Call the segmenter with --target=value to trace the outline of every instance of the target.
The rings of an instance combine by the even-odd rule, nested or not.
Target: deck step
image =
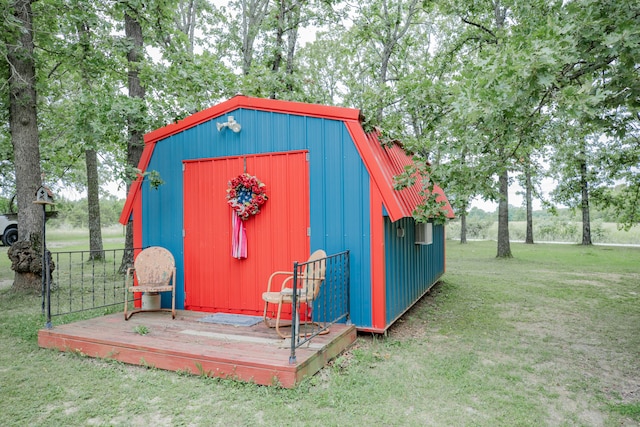
[[[236,326],[204,323],[197,320],[208,313],[177,310],[176,320],[171,320],[171,313],[153,312],[138,314],[126,322],[121,313],[80,321],[39,331],[38,340],[40,347],[81,353],[90,357],[111,359],[135,365],[155,367],[161,369],[246,381],[264,385],[277,385],[289,388],[295,387],[306,377],[314,375],[331,360],[352,345],[357,337],[354,325],[332,325],[330,334],[317,336],[309,343],[296,350],[296,364],[289,364],[290,341],[279,339],[275,331],[262,323],[252,326]],[[135,331],[149,331],[144,335]]]

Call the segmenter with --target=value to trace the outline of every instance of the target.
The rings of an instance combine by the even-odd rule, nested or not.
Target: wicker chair
[[[175,289],[176,273],[174,257],[167,249],[155,246],[142,250],[137,256],[134,262],[134,267],[127,268],[125,291],[124,318],[127,320],[134,314],[144,311],[171,311],[173,320],[175,317]],[[153,295],[163,292],[172,292],[172,305],[171,309],[153,308],[149,309],[144,307],[128,312],[128,303],[129,297],[128,292],[139,293],[141,292]],[[134,275],[137,280],[137,286],[133,286],[133,281]]]

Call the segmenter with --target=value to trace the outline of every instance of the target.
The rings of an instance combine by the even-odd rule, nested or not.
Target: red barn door
[[[190,161],[184,161],[184,263],[185,309],[194,310],[258,315],[262,314],[263,306],[261,295],[266,289],[268,278],[273,271],[280,270],[291,271],[293,261],[306,261],[309,255],[309,174],[306,151]],[[268,199],[261,208],[261,212],[245,221],[248,246],[247,259],[232,258],[232,212],[226,201],[226,191],[229,181],[245,171],[259,179],[266,185]]]

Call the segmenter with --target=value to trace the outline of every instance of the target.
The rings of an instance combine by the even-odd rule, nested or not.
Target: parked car
[[[1,239],[2,243],[7,246],[10,246],[17,241],[18,237],[18,225],[16,221],[11,219],[6,215],[0,215],[0,231],[2,232]]]

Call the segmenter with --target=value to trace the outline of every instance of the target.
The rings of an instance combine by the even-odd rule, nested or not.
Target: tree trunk
[[[87,177],[87,191],[88,219],[90,250],[90,259],[104,259],[104,254],[101,230],[101,220],[99,198],[99,194],[100,186],[99,181],[97,151],[93,148],[95,145],[95,138],[90,126],[90,121],[95,119],[92,113],[87,121],[83,121],[82,125],[84,129],[82,133],[85,139],[85,143],[87,147],[85,151],[85,162]],[[83,62],[80,66],[83,77],[83,90],[87,97],[92,91],[90,74],[87,68],[91,55],[91,30],[88,22],[80,22],[78,26],[79,41],[83,51]]]
[[[285,11],[286,7],[285,0],[279,0],[278,11],[276,25],[276,32],[275,45],[273,49],[272,71],[276,76],[280,69],[283,57],[284,46],[285,16]],[[278,94],[277,94],[275,86],[270,95],[270,99],[276,99]]]
[[[380,123],[382,122],[387,101],[386,96],[388,78],[388,71],[391,65],[391,58],[400,41],[407,33],[409,29],[414,23],[413,18],[419,10],[420,0],[412,0],[407,3],[399,3],[395,5],[386,0],[381,3],[380,19],[385,27],[382,31],[382,48],[380,52],[381,58],[378,79],[378,94],[379,98],[375,113],[375,119]],[[389,11],[393,8],[396,11]]]
[[[298,28],[300,24],[300,5],[297,3],[291,11],[291,21],[292,21],[287,34],[287,50],[286,69],[287,79],[286,88],[289,93],[294,91],[293,81],[290,77],[294,74],[295,52],[297,44],[298,34]]]
[[[505,168],[499,175],[499,198],[498,219],[498,231],[497,254],[497,258],[511,258],[512,254],[510,248],[510,243],[508,223],[509,223],[508,212],[508,170]],[[493,0],[495,24],[497,28],[501,29],[503,28],[506,16],[507,7],[502,6],[500,0]]]
[[[461,221],[460,240],[460,244],[466,244],[467,242],[467,235],[466,212],[460,215]]]
[[[143,53],[143,40],[142,29],[139,21],[127,13],[125,13],[125,35],[130,42],[132,47],[127,53],[128,67],[128,87],[129,97],[143,100],[145,96],[145,90],[140,81],[139,74],[139,68]],[[140,117],[143,113],[141,106],[140,111],[133,112],[127,119],[129,138],[127,149],[127,166],[131,168],[137,168],[143,149],[143,137],[144,131]],[[133,254],[129,251],[125,251],[121,265],[120,270],[125,272],[128,265],[133,265]],[[133,235],[132,224],[128,223],[125,238],[125,248],[133,248]],[[131,185],[127,184],[127,194]]]
[[[8,251],[12,262],[11,268],[15,271],[13,287],[16,289],[37,291],[41,289],[42,279],[42,232],[43,220],[42,205],[34,204],[37,189],[41,186],[40,158],[36,100],[36,89],[31,0],[16,0],[11,3],[11,11],[16,21],[21,26],[13,34],[3,34],[7,49],[6,57],[9,64],[9,125],[13,147],[17,196],[19,241],[15,251]]]
[[[508,224],[508,172],[506,169],[499,175],[499,188],[500,198],[499,203],[498,226],[497,258],[511,258],[512,254],[510,248],[510,244]]]
[[[251,69],[254,49],[254,43],[260,28],[264,19],[267,15],[267,11],[269,3],[268,0],[242,0],[242,71],[243,75],[248,75]]]
[[[195,37],[195,31],[197,12],[197,7],[194,0],[180,0],[177,5],[177,11],[175,19],[176,24],[179,30],[183,32],[188,38],[189,42],[187,46],[188,53],[192,55],[194,51]]]
[[[87,193],[89,236],[90,246],[90,259],[104,259],[104,254],[101,230],[101,220],[99,200],[99,182],[97,160],[97,152],[93,149],[87,149],[85,152],[85,160],[87,172]]]
[[[525,168],[525,182],[526,214],[526,233],[525,244],[534,244],[533,232],[532,205],[532,182],[531,175],[530,166],[528,163]]]
[[[293,75],[294,71],[295,57],[295,52],[297,44],[298,34],[298,28],[292,28],[289,32],[287,38],[287,50],[286,71],[287,75]],[[299,18],[299,10],[298,12],[298,20]]]
[[[460,217],[461,221],[460,236],[460,244],[466,244],[467,242],[467,214],[468,204],[465,202],[461,207],[461,213]]]
[[[131,223],[128,223],[125,229],[125,246],[121,263],[118,272],[124,275],[129,267],[133,267],[134,257],[133,236],[133,228]],[[129,244],[126,242],[132,242]]]
[[[274,51],[273,50],[274,55],[272,65],[272,70],[275,74],[279,71],[282,60],[282,54],[284,50],[284,43],[285,11],[286,7],[285,0],[279,0],[278,12],[277,16],[276,27],[276,37]]]
[[[588,192],[588,182],[586,158],[586,153],[581,152],[582,157],[580,161],[581,187],[581,195],[582,225],[582,245],[592,245],[590,229],[589,195]]]

